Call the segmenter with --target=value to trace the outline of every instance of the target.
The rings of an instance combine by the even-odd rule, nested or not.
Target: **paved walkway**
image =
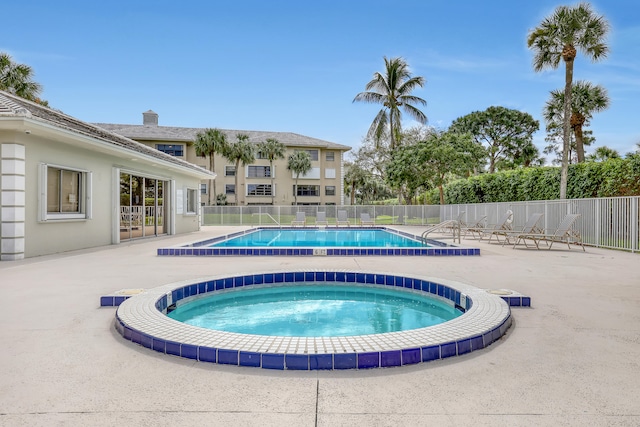
[[[0,284],[3,313],[0,320],[0,426],[71,426],[247,425],[274,426],[458,426],[462,425],[513,426],[640,426],[640,255],[592,248],[568,250],[560,244],[549,251],[503,248],[498,245],[468,240],[462,242],[482,249],[481,257],[244,257],[232,258],[156,257],[154,249],[231,232],[229,227],[206,227],[198,233],[131,243],[14,262],[0,262]],[[216,274],[304,268],[327,268],[334,268],[422,274],[455,280],[484,288],[510,288],[532,297],[532,309],[513,309],[514,325],[500,342],[465,356],[405,367],[359,371],[276,371],[202,363],[158,353],[124,340],[113,328],[114,308],[99,308],[99,296],[124,288],[149,288],[176,281]],[[419,228],[407,228],[419,235]]]

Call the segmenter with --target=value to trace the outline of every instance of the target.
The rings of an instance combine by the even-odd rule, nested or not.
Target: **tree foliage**
[[[533,143],[533,135],[539,128],[539,122],[527,113],[499,106],[492,106],[484,111],[476,111],[454,120],[450,127],[450,131],[461,133],[470,133],[476,143],[485,146],[489,161],[488,172],[493,173],[499,168],[511,168],[517,166],[530,166],[539,156],[538,150]]]
[[[271,183],[272,205],[275,205],[274,175],[273,162],[278,159],[285,159],[286,146],[274,138],[269,138],[259,144],[258,145],[258,152],[260,152],[264,158],[269,159],[270,169]]]
[[[424,78],[412,76],[406,61],[402,58],[390,58],[384,57],[385,67],[384,72],[375,72],[371,81],[366,84],[365,91],[356,95],[353,102],[364,102],[382,105],[382,109],[377,114],[368,131],[367,137],[373,140],[378,146],[382,140],[388,137],[390,142],[388,146],[391,150],[395,149],[402,130],[401,121],[401,110],[421,124],[426,124],[428,118],[416,105],[427,105],[425,100],[411,94],[415,89],[424,85]]]
[[[238,177],[240,173],[240,164],[244,166],[255,161],[255,146],[249,140],[248,135],[240,133],[236,134],[236,142],[227,145],[222,153],[224,157],[235,164],[235,205],[238,205],[239,190],[238,183]]]
[[[552,15],[543,19],[539,26],[532,30],[529,34],[527,40],[528,47],[534,51],[533,68],[537,72],[547,69],[557,69],[561,60],[565,62],[565,79],[563,117],[563,143],[560,188],[560,199],[566,198],[568,174],[568,156],[570,144],[571,124],[570,126],[574,61],[579,50],[589,59],[596,61],[606,57],[609,50],[606,44],[606,37],[609,30],[609,24],[603,16],[596,14],[588,3],[581,3],[573,7],[569,6],[558,6]]]
[[[47,102],[38,98],[42,90],[42,86],[33,80],[34,73],[31,67],[27,65],[15,63],[10,55],[0,51],[0,89],[26,99],[32,101],[48,106]]]
[[[406,187],[408,194],[413,195],[420,188],[438,187],[440,194],[440,202],[444,203],[443,187],[448,176],[465,174],[468,170],[473,168],[481,154],[482,148],[474,142],[470,134],[463,134],[452,132],[441,132],[433,131],[425,140],[398,148],[393,154],[387,168],[386,180],[393,187]]]
[[[312,169],[311,160],[310,154],[306,151],[296,151],[288,157],[287,169],[292,171],[295,175],[295,179],[294,202],[296,206],[297,204],[298,180],[300,175],[304,175]]]
[[[209,128],[197,133],[195,138],[194,145],[196,155],[202,157],[209,157],[209,168],[211,171],[215,171],[215,153],[224,154],[228,145],[226,134],[220,130],[215,128]],[[216,201],[216,184],[215,179],[210,179],[210,186],[213,190],[213,192],[210,191],[208,197],[208,204],[211,205],[213,195],[214,204]]]
[[[594,113],[602,111],[609,107],[610,101],[606,89],[599,85],[594,85],[587,81],[581,80],[573,84],[572,91],[570,126],[572,130],[573,134],[572,142],[575,143],[575,152],[579,163],[585,160],[584,146],[589,145],[596,140],[589,134],[585,136],[584,128],[588,126]],[[551,91],[549,100],[546,102],[543,114],[545,120],[547,124],[547,131],[561,127],[564,122],[564,100],[565,96],[564,91],[558,90]],[[571,152],[574,147],[572,143],[569,148]]]

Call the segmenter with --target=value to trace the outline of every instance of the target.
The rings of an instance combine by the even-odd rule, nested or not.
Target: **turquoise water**
[[[382,287],[357,286],[341,284],[313,284],[305,283],[286,286],[248,288],[226,292],[217,292],[182,305],[167,315],[172,318],[194,326],[223,331],[258,335],[312,337],[366,335],[409,330],[431,326],[450,320],[463,314],[452,306],[425,295]]]
[[[209,245],[213,247],[404,247],[425,247],[424,243],[382,230],[377,229],[371,230],[362,229],[352,230],[343,229],[337,230],[327,230],[323,229],[313,230],[298,230],[265,229],[225,241]]]

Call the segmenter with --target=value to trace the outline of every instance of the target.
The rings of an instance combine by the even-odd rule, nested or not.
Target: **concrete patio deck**
[[[554,244],[553,250],[517,249],[465,239],[462,244],[482,248],[480,257],[156,257],[156,249],[233,232],[233,227],[205,227],[199,232],[0,264],[0,287],[3,297],[3,314],[0,319],[0,426],[99,426],[222,425],[299,426],[457,426],[461,425],[514,426],[640,426],[640,254],[589,248],[586,253]],[[99,308],[99,297],[124,288],[150,288],[176,281],[216,274],[304,268],[325,268],[409,272],[459,281],[486,289],[511,289],[532,297],[532,308],[513,308],[514,325],[498,343],[466,355],[429,363],[394,368],[353,371],[277,371],[203,363],[158,353],[124,340],[113,328],[115,308]],[[405,227],[418,235],[421,228]]]

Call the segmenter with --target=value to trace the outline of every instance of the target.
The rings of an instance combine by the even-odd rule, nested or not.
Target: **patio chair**
[[[489,236],[489,243],[497,231],[504,231],[511,230],[511,224],[513,220],[513,213],[511,210],[507,210],[498,220],[496,224],[491,227],[479,228],[469,228],[465,230],[473,235],[477,234],[480,240],[482,240],[487,236]]]
[[[305,226],[306,224],[306,216],[305,212],[296,212],[296,218],[292,221],[291,225],[294,226]]]
[[[327,226],[328,226],[328,222],[326,218],[326,212],[322,212],[318,211],[316,217],[315,225],[318,226],[322,225]]]
[[[347,211],[345,210],[340,210],[336,213],[338,214],[336,221],[336,225],[338,226],[343,225],[350,226],[350,222],[347,215]]]
[[[514,248],[520,241],[524,242],[526,247],[530,247],[525,242],[532,239],[537,249],[540,249],[538,244],[542,241],[550,243],[547,249],[551,249],[554,242],[567,243],[569,249],[571,249],[570,244],[579,245],[582,247],[583,251],[586,251],[579,232],[573,229],[573,225],[580,216],[580,214],[567,214],[553,233],[520,233],[516,235],[516,240],[514,244]]]
[[[360,216],[360,225],[363,226],[371,226],[375,225],[375,220],[371,218],[369,213],[363,212]]]
[[[544,215],[545,214],[539,213],[535,213],[530,215],[526,222],[520,229],[516,230],[495,230],[491,232],[495,235],[499,243],[500,241],[500,236],[503,236],[502,247],[506,244],[511,244],[511,238],[516,237],[519,235],[528,233],[533,234],[538,234],[543,232],[543,229],[539,226],[539,222],[540,222]]]
[[[461,233],[463,233],[466,238],[466,234],[472,230],[478,229],[482,229],[486,228],[487,215],[484,215],[468,222],[460,221],[460,225]]]

